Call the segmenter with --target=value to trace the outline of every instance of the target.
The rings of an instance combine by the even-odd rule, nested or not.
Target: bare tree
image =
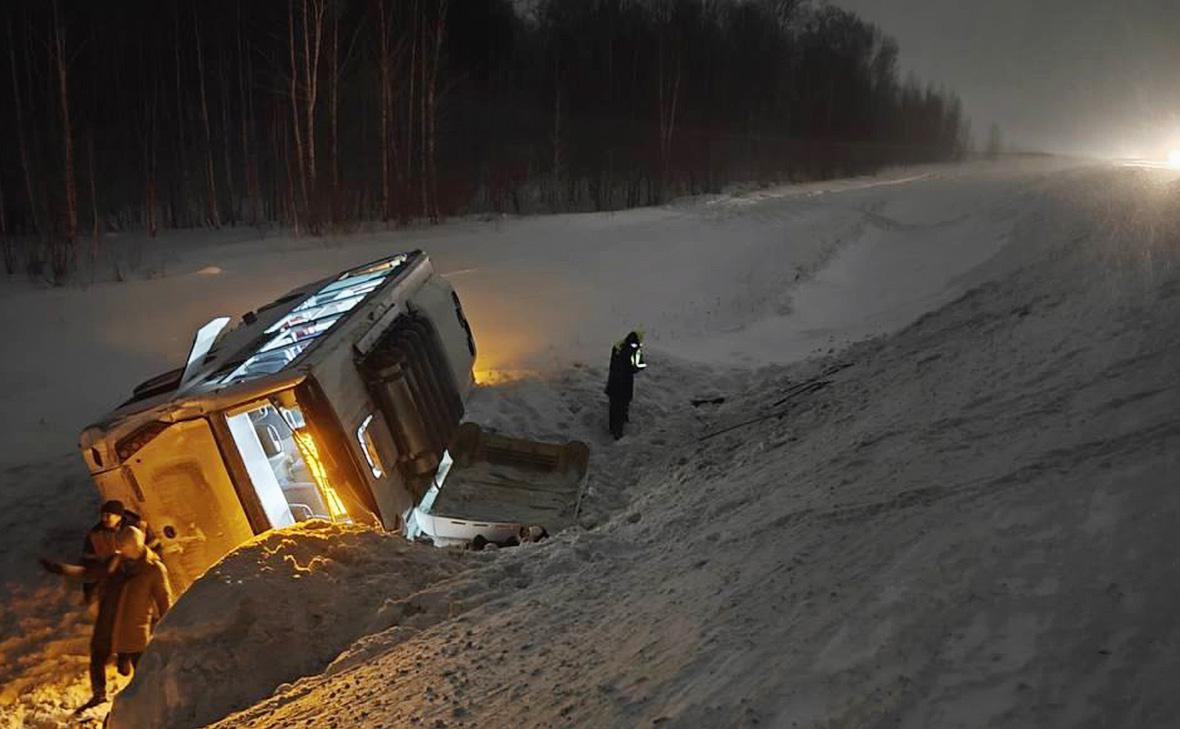
[[[235,189],[232,159],[232,138],[229,119],[230,99],[229,86],[226,81],[226,66],[230,63],[226,54],[222,54],[218,66],[218,77],[221,100],[221,131],[224,173],[229,204],[227,210],[230,226],[236,225],[238,216],[238,200]]]
[[[100,225],[97,198],[95,171],[93,130],[87,130],[87,145],[88,165],[89,199],[92,215],[92,259],[97,258],[98,246],[100,235]]]
[[[207,215],[209,224],[215,227],[219,228],[221,224],[216,186],[211,131],[207,100],[202,46],[199,23],[195,5],[193,5],[193,26],[199,83],[200,109],[204,135],[206,164]]]
[[[407,198],[409,196],[413,177],[414,153],[414,134],[416,113],[415,106],[415,90],[420,88],[417,83],[418,70],[423,52],[420,40],[420,8],[421,0],[414,0],[411,17],[411,27],[409,31],[411,42],[410,64],[408,70],[408,94],[406,108],[406,125],[407,140],[405,148],[405,162],[402,182]],[[408,205],[402,205],[400,218],[408,217],[409,209]]]
[[[252,131],[254,126],[253,90],[250,81],[253,76],[251,54],[251,45],[248,39],[243,39],[242,29],[241,4],[240,0],[236,4],[237,19],[236,26],[236,33],[238,60],[238,78],[241,144],[243,163],[243,176],[246,189],[246,194],[250,201],[250,225],[257,225],[259,218],[260,186]]]
[[[329,79],[329,118],[330,192],[330,212],[331,222],[334,226],[338,221],[339,212],[338,208],[339,200],[338,132],[339,44],[339,9],[335,8],[332,13]]]
[[[379,121],[378,130],[380,158],[381,199],[380,212],[383,222],[388,222],[390,215],[390,153],[389,149],[391,98],[391,59],[389,35],[389,20],[385,0],[375,0],[374,6],[377,14],[378,56],[378,82],[379,86],[378,113]]]
[[[423,173],[429,177],[430,199],[428,214],[432,221],[437,222],[440,218],[438,201],[437,158],[437,95],[440,57],[441,51],[446,35],[446,27],[448,0],[437,0],[437,13],[433,26],[433,53],[430,65],[429,82],[426,88],[426,118],[428,123],[424,125],[427,138],[427,170]]]
[[[681,78],[682,61],[679,43],[670,44],[666,38],[665,28],[671,24],[670,9],[666,5],[660,10],[667,15],[662,19],[658,50],[657,105],[659,118],[658,125],[661,168],[661,188],[669,183],[672,149],[672,141],[675,128]]]
[[[39,230],[37,219],[37,207],[32,180],[29,156],[24,124],[22,94],[17,70],[16,45],[13,30],[11,13],[8,18],[9,57],[13,90],[13,107],[16,119],[16,126],[19,154],[29,215],[34,231]]]
[[[303,16],[303,59],[306,123],[305,127],[308,185],[314,193],[317,176],[317,159],[315,143],[315,128],[318,87],[319,66],[323,36],[323,25],[326,6],[325,0],[302,0]]]
[[[292,126],[296,148],[296,154],[298,169],[298,181],[302,203],[306,208],[309,202],[307,178],[305,163],[303,140],[301,131],[298,89],[299,67],[296,62],[295,20],[294,15],[294,0],[289,0],[288,9],[288,31],[290,70],[289,92],[292,115]]]
[[[148,236],[154,238],[158,231],[157,206],[157,187],[158,107],[160,92],[159,77],[155,67],[146,60],[144,53],[144,47],[140,45],[139,58],[141,96],[136,121],[136,136],[139,141],[139,150],[143,179],[143,223]]]
[[[298,184],[296,180],[296,163],[292,161],[290,143],[288,136],[285,132],[282,136],[283,151],[286,164],[287,182],[287,195],[290,218],[294,235],[297,239],[301,235],[300,220],[300,205],[296,198],[296,185],[304,183],[304,178],[300,175]],[[294,124],[298,124],[298,115],[293,115]],[[300,136],[296,134],[294,138],[298,142]]]
[[[187,207],[187,163],[184,103],[186,96],[182,78],[182,67],[181,50],[183,45],[180,28],[179,13],[180,0],[177,1],[173,6],[173,56],[175,76],[176,128],[176,168],[173,173],[171,216],[172,227],[177,228],[188,216],[180,217],[181,210]]]
[[[360,33],[365,27],[365,23],[357,23],[342,56],[340,54],[340,24],[343,7],[337,3],[332,10],[331,44],[329,74],[329,139],[331,198],[331,218],[333,224],[339,223],[341,199],[341,182],[339,137],[339,121],[341,97],[340,90],[340,80],[350,66]]]
[[[287,200],[294,197],[294,193],[287,190],[283,183],[289,169],[289,158],[287,154],[287,130],[285,125],[286,111],[278,98],[272,98],[268,106],[269,151],[272,162],[269,168],[270,174],[269,194],[270,208],[270,216],[279,221],[289,220],[290,215],[287,211]],[[282,162],[282,167],[277,163]]]
[[[156,214],[157,204],[157,153],[158,141],[156,110],[158,95],[154,86],[149,98],[145,102],[147,120],[146,124],[147,128],[142,140],[143,147],[145,224],[149,237],[156,237],[158,229],[158,223]]]
[[[421,88],[419,95],[419,127],[421,134],[421,139],[419,145],[419,178],[421,213],[423,218],[430,218],[430,203],[428,195],[428,164],[427,157],[428,151],[427,94],[426,90],[428,74],[428,36],[429,30],[425,17],[425,8],[419,17],[415,20],[420,39],[420,47],[419,80]]]
[[[551,204],[556,205],[561,176],[561,86],[560,73],[561,45],[559,40],[555,45],[553,53],[553,85],[554,89],[552,143],[552,175],[553,193],[554,198]]]
[[[52,55],[56,72],[57,89],[62,120],[63,172],[65,199],[64,241],[53,239],[50,246],[50,265],[54,283],[59,284],[63,283],[74,263],[77,232],[77,200],[74,161],[74,152],[69,102],[68,79],[68,62],[66,58],[66,45],[65,30],[62,26],[58,10],[57,0],[52,1],[53,22]]]

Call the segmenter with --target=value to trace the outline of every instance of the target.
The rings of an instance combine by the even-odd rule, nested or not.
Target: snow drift
[[[396,623],[413,628],[426,622],[429,611],[414,598],[422,590],[467,568],[462,553],[430,549],[377,530],[310,521],[289,529],[268,533],[229,554],[190,587],[158,626],[132,681],[118,696],[111,713],[110,727],[154,727],[159,729],[201,726],[269,695],[280,684],[324,670],[352,641]],[[445,619],[447,606],[431,604],[433,620]]]

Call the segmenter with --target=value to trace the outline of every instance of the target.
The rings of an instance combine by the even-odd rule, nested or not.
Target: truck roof
[[[239,326],[221,333],[187,381],[181,384],[182,368],[150,379],[136,388],[132,397],[85,431],[110,430],[122,421],[139,419],[137,415],[150,412],[155,416],[194,399],[232,400],[239,393],[244,399],[303,378],[295,371],[313,355],[317,344],[341,325],[379,290],[400,286],[409,272],[428,262],[427,256],[419,249],[385,257],[294,289],[268,304],[242,316]]]
[[[343,272],[300,289],[257,311],[242,318],[250,327],[232,343],[227,339],[226,354],[218,356],[218,346],[210,350],[199,376],[182,389],[197,389],[204,383],[231,384],[277,373],[295,362],[387,282],[396,280],[419,259],[426,258],[420,250],[384,258]],[[273,311],[263,325],[258,315],[269,310]]]

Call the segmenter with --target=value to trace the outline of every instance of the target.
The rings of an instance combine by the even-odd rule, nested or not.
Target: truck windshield
[[[327,480],[316,443],[304,419],[301,409],[295,404],[284,405],[274,398],[253,403],[241,409],[227,413],[226,419],[236,447],[243,460],[255,491],[272,527],[277,528],[313,518],[341,521],[347,519],[347,512],[335,491]]]
[[[266,330],[267,337],[252,355],[225,378],[224,382],[243,381],[278,371],[294,360],[318,338],[329,330],[389,278],[403,269],[408,259],[408,254],[400,254],[344,273],[312,294]]]

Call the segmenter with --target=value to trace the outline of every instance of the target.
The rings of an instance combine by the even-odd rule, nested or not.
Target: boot
[[[77,715],[87,710],[103,704],[107,702],[107,696],[104,694],[94,694],[88,701],[78,707],[75,711]]]

